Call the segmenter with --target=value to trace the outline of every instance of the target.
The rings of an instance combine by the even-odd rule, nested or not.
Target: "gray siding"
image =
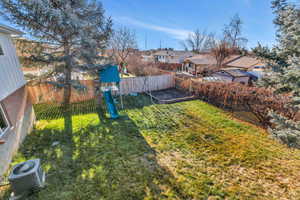
[[[22,72],[18,57],[17,57],[15,48],[13,44],[12,40],[10,36],[6,34],[0,33],[0,44],[4,52],[3,56],[0,55],[0,101],[2,100],[24,85],[25,85],[26,82],[24,78],[23,72]]]

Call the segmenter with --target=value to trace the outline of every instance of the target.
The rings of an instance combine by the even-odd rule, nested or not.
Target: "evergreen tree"
[[[111,19],[105,18],[102,4],[96,0],[0,0],[1,15],[11,22],[22,28],[31,35],[32,38],[41,43],[47,44],[52,49],[46,48],[35,57],[36,60],[53,65],[53,72],[58,71],[63,74],[60,84],[64,86],[64,100],[63,102],[67,109],[69,108],[72,84],[71,76],[72,70],[80,68],[91,69],[100,68],[101,57],[99,56],[100,50],[105,48],[110,37],[112,24]]]
[[[276,17],[274,21],[278,28],[277,33],[279,44],[272,49],[271,50],[265,47],[259,45],[254,51],[256,55],[268,61],[269,65],[271,66],[266,76],[261,83],[263,86],[275,88],[276,92],[281,93],[289,93],[292,99],[291,103],[286,106],[290,106],[297,112],[299,112],[300,104],[300,11],[297,6],[285,0],[276,0],[272,2]],[[276,113],[276,111],[272,111],[271,114],[274,127],[270,131],[272,135],[290,146],[300,148],[300,122],[295,119],[289,119]]]

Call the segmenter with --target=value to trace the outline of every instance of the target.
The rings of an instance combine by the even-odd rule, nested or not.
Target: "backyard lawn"
[[[36,110],[38,121],[35,129],[26,139],[18,154],[15,156],[13,164],[33,158],[42,158],[43,168],[47,174],[47,187],[39,192],[31,196],[30,199],[51,200],[97,200],[104,199],[111,200],[118,199],[122,200],[129,199],[135,200],[142,199],[241,199],[300,199],[300,151],[289,149],[270,138],[264,130],[233,118],[228,114],[212,106],[197,100],[169,105],[153,105],[146,96],[138,96],[125,98],[125,110],[121,111],[122,118],[115,120],[104,119],[97,111],[95,104],[91,101],[83,104],[76,104],[72,108],[74,114],[67,124],[73,127],[71,132],[66,132],[64,128],[64,120],[58,108],[45,105],[37,105]],[[8,196],[11,189],[7,188],[0,193],[0,200]]]

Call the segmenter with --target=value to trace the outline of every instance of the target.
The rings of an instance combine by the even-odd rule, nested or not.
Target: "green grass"
[[[143,96],[125,98],[125,110],[121,111],[122,118],[113,121],[96,114],[97,110],[93,105],[87,113],[79,114],[75,109],[71,120],[67,121],[67,125],[73,125],[72,133],[65,131],[62,115],[57,111],[46,114],[42,105],[36,107],[39,120],[34,131],[27,137],[19,152],[15,157],[13,164],[32,158],[41,158],[45,170],[47,174],[47,187],[29,198],[45,200],[62,200],[134,199],[239,199],[300,199],[300,151],[287,148],[270,138],[264,130],[232,118],[229,114],[200,101],[195,101],[166,105],[152,105],[148,98]],[[7,187],[0,195],[5,199],[11,190]],[[54,141],[59,141],[59,145],[52,147]],[[87,103],[87,107],[95,104]]]
[[[38,104],[34,105],[35,115],[36,113],[37,119],[38,120],[49,120],[54,119],[63,118],[64,114],[64,109],[62,105],[63,104],[55,104],[41,103],[43,104]],[[86,101],[77,103],[72,103],[70,107],[71,111],[73,115],[79,115],[91,113],[95,113],[97,111],[96,108],[96,103],[94,99]]]

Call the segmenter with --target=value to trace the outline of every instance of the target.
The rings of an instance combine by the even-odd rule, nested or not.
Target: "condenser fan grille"
[[[33,169],[35,167],[35,163],[33,161],[29,161],[27,162],[22,164],[17,167],[13,170],[13,174],[17,175],[26,173]]]

